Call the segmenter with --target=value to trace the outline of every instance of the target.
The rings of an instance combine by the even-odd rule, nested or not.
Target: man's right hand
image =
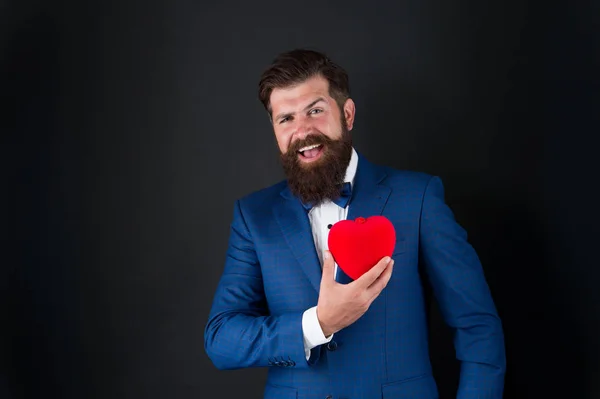
[[[334,270],[334,260],[332,254],[325,250],[321,284],[316,313],[323,332],[326,337],[350,325],[360,318],[368,309],[371,304],[386,286],[391,276],[394,261],[387,257],[382,258],[375,266],[356,280],[348,284],[341,284],[335,281]]]

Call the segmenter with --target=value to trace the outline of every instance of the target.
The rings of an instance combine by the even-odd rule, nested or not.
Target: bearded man
[[[456,355],[462,366],[457,398],[501,399],[506,365],[502,327],[478,257],[445,201],[441,179],[420,172],[402,171],[371,163],[354,149],[351,136],[356,108],[351,98],[347,73],[324,54],[309,50],[295,50],[279,55],[265,71],[259,82],[259,97],[268,113],[278,145],[286,180],[248,195],[235,203],[224,270],[216,290],[205,331],[205,350],[216,367],[223,370],[253,367],[269,367],[264,399],[303,399],[438,398],[438,393],[429,358],[425,285],[430,284],[446,323],[454,330]],[[396,238],[393,256],[383,258],[362,276],[353,281],[337,265],[327,246],[329,229],[340,220],[383,215],[395,226]]]

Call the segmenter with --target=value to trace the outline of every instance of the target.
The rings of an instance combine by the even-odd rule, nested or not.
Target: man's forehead
[[[270,100],[271,107],[274,114],[277,113],[279,108],[291,108],[290,111],[294,111],[296,107],[300,109],[321,98],[328,103],[334,100],[329,95],[327,81],[325,80],[325,84],[321,84],[321,82],[304,82],[298,85],[290,87],[273,89]]]

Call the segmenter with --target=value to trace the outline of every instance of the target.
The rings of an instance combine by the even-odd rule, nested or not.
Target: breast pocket
[[[297,393],[297,388],[279,386],[267,383],[265,387],[264,395],[263,399],[297,399],[298,394]]]
[[[439,399],[436,383],[431,374],[427,374],[404,380],[383,385],[382,386],[382,399]]]
[[[396,241],[393,254],[392,257],[405,253],[407,245],[406,244],[406,240],[403,238],[401,238]]]

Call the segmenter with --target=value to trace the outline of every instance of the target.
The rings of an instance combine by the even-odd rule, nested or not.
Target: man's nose
[[[297,120],[296,130],[295,128],[294,137],[296,139],[304,139],[308,136],[314,133],[314,129],[309,119],[307,118],[301,118]]]

